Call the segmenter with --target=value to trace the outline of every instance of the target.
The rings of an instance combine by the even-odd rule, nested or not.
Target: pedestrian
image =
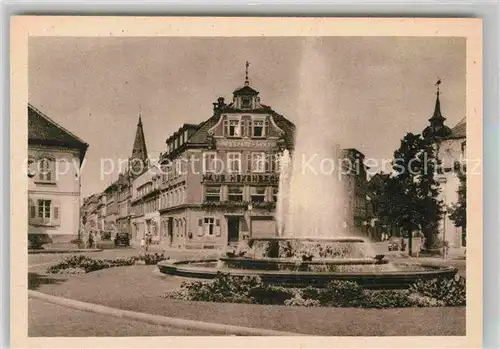
[[[141,240],[140,245],[141,243],[141,249],[142,251],[145,250],[145,240],[144,236]]]
[[[88,245],[89,247],[87,248],[92,248],[94,241],[93,234],[94,233],[90,232],[88,238]]]
[[[149,232],[146,236],[145,247],[145,251],[147,252],[151,241],[151,237]]]

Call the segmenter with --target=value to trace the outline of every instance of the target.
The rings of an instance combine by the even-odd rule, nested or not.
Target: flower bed
[[[211,282],[183,282],[180,290],[168,293],[165,297],[184,300],[229,303],[275,304],[277,305],[313,307],[318,306],[341,307],[376,308],[434,307],[447,306],[465,306],[465,279],[458,276],[450,280],[442,280],[418,281],[408,290],[397,291],[393,290],[377,291],[367,290],[355,282],[349,281],[332,281],[324,288],[307,287],[303,288],[289,288],[265,284],[257,277],[250,277],[232,276],[228,274],[218,273],[217,277]]]
[[[51,266],[47,269],[47,273],[54,274],[82,274],[90,272],[114,267],[127,266],[138,264],[154,265],[161,261],[166,259],[163,254],[154,253],[156,254],[144,254],[138,257],[134,257],[111,259],[96,259],[81,255],[69,257],[57,264]]]

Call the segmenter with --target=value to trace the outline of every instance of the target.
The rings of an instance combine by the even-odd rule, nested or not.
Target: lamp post
[[[446,259],[447,255],[447,249],[446,230],[446,214],[444,214],[443,217],[443,248],[442,246],[443,252],[443,259]],[[447,181],[446,177],[439,177],[439,182],[442,186],[443,200],[446,204],[446,185]]]
[[[252,235],[252,215],[253,205],[250,203],[247,208],[248,208],[249,214],[249,237],[253,236]]]

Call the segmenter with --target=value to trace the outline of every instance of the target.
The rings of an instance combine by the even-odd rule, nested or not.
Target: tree
[[[424,139],[419,135],[408,133],[401,141],[400,148],[394,152],[393,173],[384,181],[383,190],[374,200],[374,214],[383,221],[392,223],[406,231],[409,241],[408,247],[410,257],[412,253],[412,243],[413,231],[418,230],[422,231],[426,239],[426,246],[430,246],[434,243],[437,232],[437,225],[443,212],[443,202],[437,199],[439,192],[439,184],[434,177],[435,171],[438,163],[432,143]]]
[[[459,186],[457,190],[458,198],[457,203],[453,204],[450,209],[449,217],[454,223],[455,227],[461,227],[463,237],[466,233],[466,172],[459,168],[457,174],[460,181]]]

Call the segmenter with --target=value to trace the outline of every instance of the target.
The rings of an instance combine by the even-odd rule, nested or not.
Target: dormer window
[[[251,97],[247,96],[245,96],[241,98],[241,108],[248,109],[252,107],[252,101]]]

